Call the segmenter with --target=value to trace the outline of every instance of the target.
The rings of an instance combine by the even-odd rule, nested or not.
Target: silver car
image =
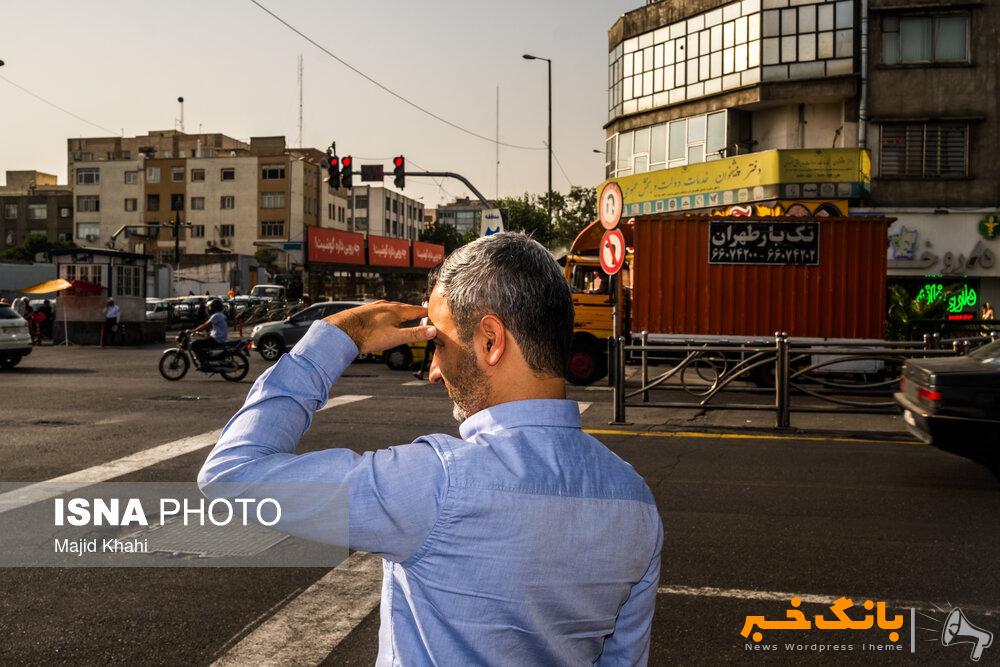
[[[266,361],[274,361],[291,348],[302,338],[313,322],[338,312],[364,304],[364,301],[333,301],[314,304],[283,320],[256,325],[251,331],[252,345]]]
[[[12,368],[18,364],[22,358],[32,352],[31,339],[27,321],[9,306],[5,304],[0,306],[0,369]]]

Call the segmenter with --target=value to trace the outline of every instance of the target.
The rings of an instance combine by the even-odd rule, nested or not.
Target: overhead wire
[[[327,55],[357,74],[377,87],[395,97],[406,104],[439,121],[451,127],[476,138],[509,148],[534,151],[545,150],[545,146],[528,146],[498,142],[493,138],[477,133],[445,118],[410,100],[386,86],[338,56],[269,9],[257,0],[248,0],[253,4]]]
[[[109,133],[113,136],[119,136],[119,133],[115,131],[93,122],[48,100],[7,78],[0,74],[0,79],[29,95],[60,111],[73,117],[87,124]]]

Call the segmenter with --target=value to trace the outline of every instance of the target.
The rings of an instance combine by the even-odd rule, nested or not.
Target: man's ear
[[[490,366],[497,366],[506,350],[506,328],[501,320],[494,315],[486,315],[481,320],[479,325],[480,343],[476,351],[483,356],[485,363]]]

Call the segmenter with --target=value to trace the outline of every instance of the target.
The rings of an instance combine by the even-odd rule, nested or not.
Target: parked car
[[[911,359],[904,364],[900,392],[895,394],[896,401],[903,409],[904,420],[912,433],[925,442],[939,448],[989,465],[996,470],[1000,469],[1000,341],[994,341],[962,357]]]
[[[251,331],[252,345],[266,361],[276,360],[302,338],[313,322],[345,309],[363,305],[363,301],[332,301],[314,304],[282,320],[256,325]]]
[[[277,300],[282,301],[286,300],[286,291],[284,286],[271,284],[260,284],[253,287],[250,292],[249,296],[258,298],[269,301]]]
[[[422,364],[426,351],[427,341],[417,341],[415,342],[407,343],[385,351],[381,355],[382,359],[391,370],[408,370],[416,364]],[[420,320],[414,320],[405,322],[401,325],[406,328],[417,326]]]
[[[3,304],[0,308],[0,370],[14,367],[26,356],[32,352],[31,338],[27,321],[9,306]]]
[[[163,299],[147,298],[145,305],[145,316],[147,320],[164,320],[168,319],[168,315],[170,308],[170,302]]]

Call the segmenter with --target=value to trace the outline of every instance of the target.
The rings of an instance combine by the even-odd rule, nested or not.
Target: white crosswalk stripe
[[[0,513],[6,512],[49,499],[88,486],[110,480],[214,445],[223,429],[217,429],[209,432],[177,440],[147,449],[104,463],[38,483],[28,485],[0,495]],[[333,396],[320,411],[370,398],[372,396],[353,395]]]

